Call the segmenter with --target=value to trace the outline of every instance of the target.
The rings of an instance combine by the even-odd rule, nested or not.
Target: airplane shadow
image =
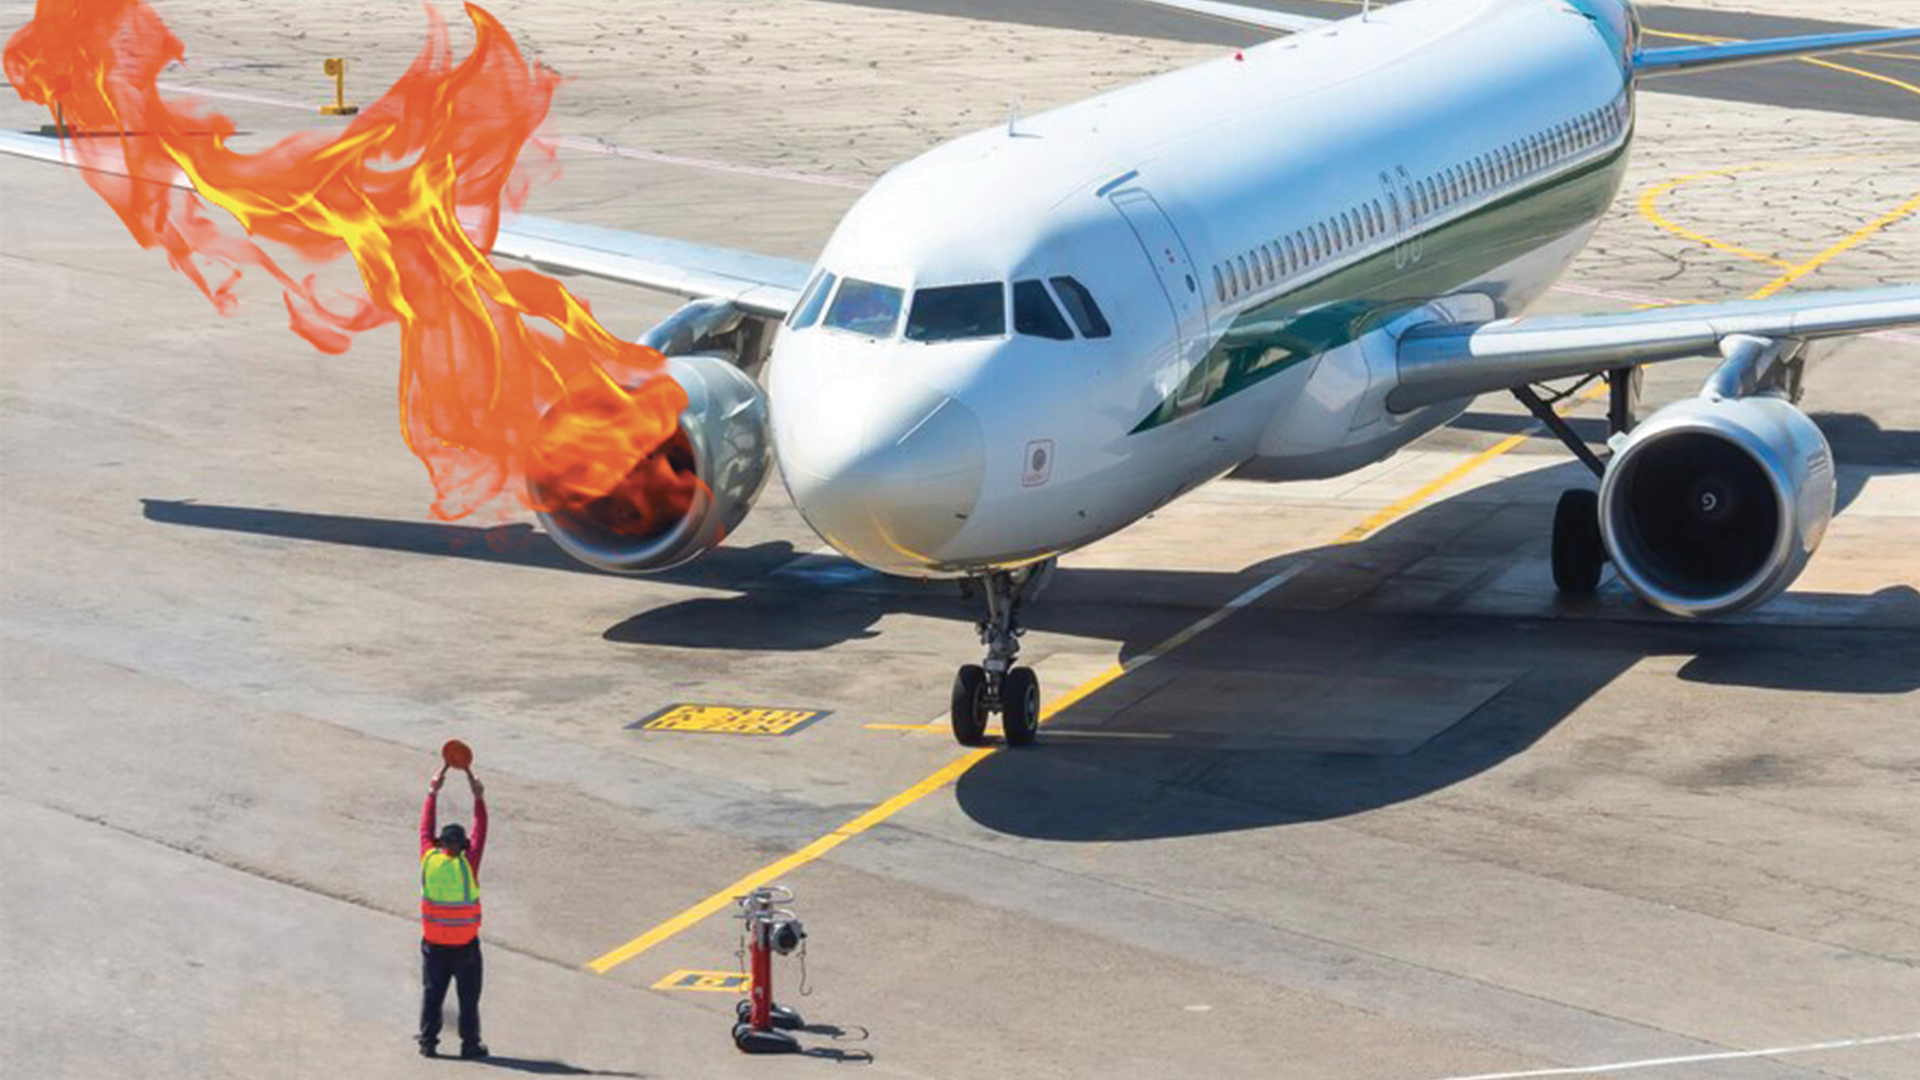
[[[1670,621],[1641,608],[1616,581],[1585,604],[1555,601],[1545,568],[1552,492],[1593,481],[1571,463],[1491,483],[1472,498],[1437,501],[1360,542],[1293,553],[1232,571],[1065,567],[1027,615],[1032,632],[1120,642],[1122,660],[1137,658],[1253,584],[1288,568],[1297,571],[1281,590],[1176,650],[1105,686],[1051,720],[1040,751],[996,754],[965,774],[956,789],[960,808],[984,826],[1014,835],[1088,843],[1213,833],[1342,817],[1428,795],[1474,777],[1524,752],[1601,690],[1650,657],[1682,658],[1677,677],[1687,683],[1833,694],[1906,694],[1920,687],[1920,590],[1894,583],[1869,596],[1793,592],[1756,617],[1715,623]],[[734,591],[646,608],[604,630],[604,639],[621,644],[758,651],[820,649],[875,635],[883,619],[908,613],[970,627],[978,611],[951,585],[882,577],[838,557],[804,556],[785,541],[718,550],[654,581]],[[144,499],[151,522],[582,573],[543,535],[524,524],[497,528],[392,521]],[[1920,467],[1920,435],[1881,431],[1866,417],[1823,418],[1842,462],[1898,472]],[[1851,504],[1865,482],[1861,469],[1844,469]],[[955,655],[971,651],[971,635],[958,635]]]

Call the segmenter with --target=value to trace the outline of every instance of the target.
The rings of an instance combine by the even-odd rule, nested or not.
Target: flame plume
[[[12,37],[5,51],[5,71],[22,98],[58,110],[70,154],[140,244],[161,250],[226,315],[235,309],[242,271],[259,269],[282,286],[292,330],[325,353],[345,352],[354,334],[397,322],[401,337],[400,410],[405,443],[426,466],[436,492],[434,516],[461,518],[507,491],[539,510],[580,509],[611,494],[630,505],[617,515],[627,530],[644,532],[687,511],[699,481],[675,468],[665,450],[687,400],[657,351],[613,337],[557,280],[528,269],[501,270],[487,258],[504,210],[520,207],[530,186],[519,160],[546,115],[560,76],[524,59],[509,33],[486,10],[465,6],[477,36],[471,55],[454,64],[445,23],[429,8],[430,40],[404,76],[335,137],[303,132],[252,155],[228,149],[233,121],[162,100],[155,79],[184,49],[145,0],[39,0],[34,20]],[[365,293],[319,296],[314,277],[289,274],[257,241],[269,242],[312,264],[352,255]],[[207,213],[202,198],[230,214],[245,231],[239,236]],[[184,172],[193,192],[169,186]]]

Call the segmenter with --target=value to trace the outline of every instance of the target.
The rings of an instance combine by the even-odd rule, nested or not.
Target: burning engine
[[[541,513],[538,519],[557,545],[570,556],[596,569],[623,574],[646,574],[674,568],[713,549],[745,519],[769,474],[772,460],[766,397],[756,381],[734,361],[755,358],[764,331],[724,301],[693,301],[641,340],[668,355],[668,373],[685,391],[689,402],[679,417],[680,433],[662,451],[676,472],[691,472],[699,482],[684,512],[635,531],[628,506],[616,498],[604,498],[579,509]]]
[[[1709,616],[1758,605],[1785,590],[1803,569],[1821,541],[1835,508],[1835,476],[1831,451],[1825,437],[1805,414],[1780,396],[1722,397],[1710,394],[1666,407],[1634,430],[1610,461],[1600,491],[1600,524],[1606,547],[1621,577],[1647,602],[1675,616]]]

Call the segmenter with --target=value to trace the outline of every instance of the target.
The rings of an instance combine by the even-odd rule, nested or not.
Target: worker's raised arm
[[[435,846],[435,839],[437,831],[437,796],[440,788],[444,782],[447,767],[443,764],[430,779],[428,791],[423,804],[419,826],[420,854],[424,855],[430,849]]]
[[[489,818],[484,795],[484,786],[468,769],[467,773],[473,800],[474,828],[469,849],[469,862],[477,873],[487,843]]]

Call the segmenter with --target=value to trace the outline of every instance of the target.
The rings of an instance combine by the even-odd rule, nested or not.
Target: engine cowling
[[[1835,477],[1831,448],[1808,416],[1780,397],[1717,398],[1709,395],[1665,407],[1633,431],[1609,462],[1600,493],[1600,523],[1605,544],[1621,577],[1649,604],[1675,615],[1693,617],[1726,614],[1759,604],[1782,592],[1797,578],[1819,545],[1835,509]]]
[[[702,483],[685,513],[638,536],[615,528],[624,508],[602,500],[580,509],[540,513],[539,520],[557,545],[570,556],[596,569],[623,574],[657,573],[685,563],[714,548],[745,519],[769,474],[772,456],[765,394],[751,377],[726,359],[705,355],[681,355],[668,359],[668,373],[685,391],[689,402],[680,415],[680,433],[666,451],[677,458],[676,466],[691,469]]]

